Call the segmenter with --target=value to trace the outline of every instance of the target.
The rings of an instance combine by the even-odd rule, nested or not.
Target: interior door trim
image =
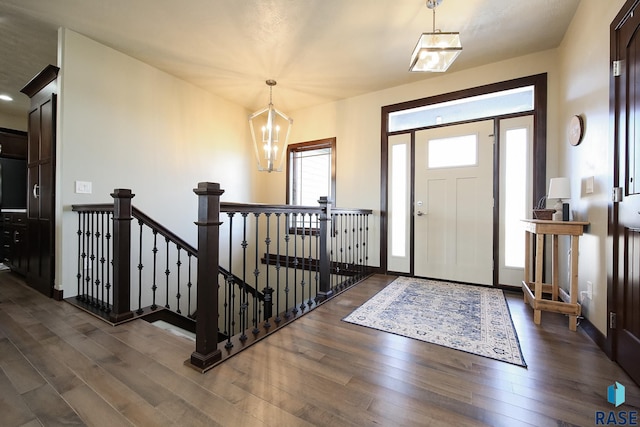
[[[394,133],[388,132],[389,114],[398,111],[446,102],[489,93],[529,86],[535,86],[533,117],[534,115],[533,144],[533,205],[546,194],[547,111],[547,73],[534,75],[438,95],[381,107],[381,165],[380,174],[381,178],[380,191],[380,272],[388,272],[388,221],[389,186],[388,178],[389,157],[388,148],[388,137]],[[476,120],[478,121],[517,116],[515,115],[488,117]],[[414,175],[413,148],[412,151],[411,175]],[[417,129],[413,129],[397,133],[415,133]],[[529,111],[518,115],[531,115],[533,112]],[[494,229],[498,226],[494,216]],[[497,210],[498,200],[494,194]],[[413,265],[409,274],[413,275]],[[411,193],[413,201],[413,187]],[[413,210],[410,215],[413,219]],[[494,180],[498,178],[494,175]]]

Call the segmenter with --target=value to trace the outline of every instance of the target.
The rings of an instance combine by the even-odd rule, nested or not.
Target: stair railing
[[[74,205],[72,210],[78,213],[78,295],[75,300],[114,324],[161,310],[170,311],[189,321],[196,335],[196,348],[187,364],[203,372],[283,326],[369,274],[368,259],[368,222],[372,211],[357,209],[332,209],[331,202],[324,196],[315,207],[226,203],[219,202],[223,191],[217,183],[200,183],[194,191],[198,197],[198,244],[195,248],[132,206],[133,193],[126,189],[113,190],[114,205]]]

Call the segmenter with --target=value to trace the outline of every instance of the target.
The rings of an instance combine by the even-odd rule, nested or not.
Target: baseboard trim
[[[581,318],[579,325],[591,340],[609,357],[611,357],[609,352],[607,351],[608,347],[608,343],[607,339],[603,333],[599,330],[586,318]]]

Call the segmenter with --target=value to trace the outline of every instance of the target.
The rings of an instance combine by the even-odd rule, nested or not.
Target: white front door
[[[483,121],[416,132],[415,145],[414,252],[414,270],[416,276],[489,285],[493,283],[493,121]]]

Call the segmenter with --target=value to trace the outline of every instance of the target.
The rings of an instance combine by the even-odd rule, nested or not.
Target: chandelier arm
[[[261,165],[260,152],[259,154],[258,148],[256,143],[253,143],[253,146],[256,159],[257,165],[259,171],[263,171],[264,170]],[[254,129],[252,121],[253,117],[252,116],[249,120],[252,139],[255,142],[256,140]]]
[[[269,107],[268,106],[264,108],[249,115],[249,120],[251,120],[267,111],[268,111]]]
[[[276,171],[281,173],[284,162],[285,156],[285,155],[287,151],[288,142],[291,129],[291,126],[289,126],[286,134],[281,152],[279,161],[277,162],[277,166]],[[288,119],[292,124],[293,120],[292,119]]]
[[[274,106],[273,111],[275,112],[284,119],[290,122],[291,123],[293,123],[293,119],[289,117],[285,114],[280,111],[276,108]]]

